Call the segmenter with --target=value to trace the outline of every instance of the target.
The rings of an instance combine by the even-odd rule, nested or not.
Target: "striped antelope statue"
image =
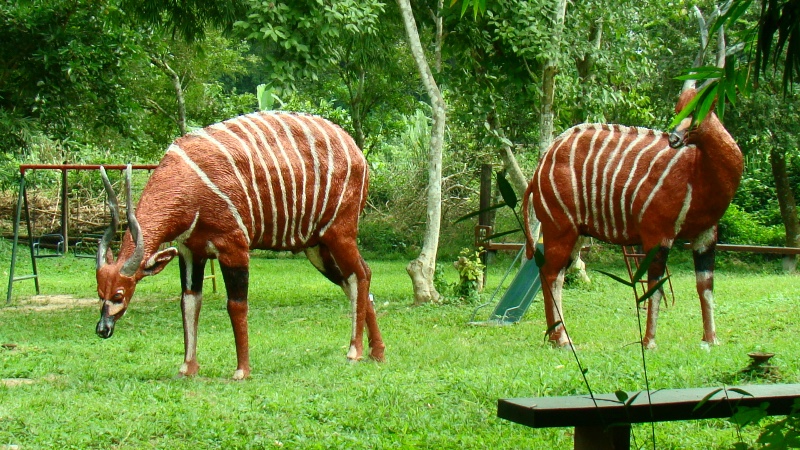
[[[116,322],[125,312],[139,280],[159,272],[177,255],[180,267],[185,356],[180,375],[194,376],[199,368],[196,357],[198,320],[201,307],[204,268],[208,258],[218,258],[227,293],[227,308],[233,328],[238,362],[233,379],[245,379],[250,373],[247,316],[250,248],[304,252],[312,264],[327,278],[340,286],[350,300],[353,314],[348,360],[360,360],[363,352],[363,328],[367,327],[371,358],[383,361],[384,347],[369,294],[371,274],[356,245],[359,216],[366,202],[368,175],[365,158],[350,136],[337,126],[320,117],[288,113],[263,112],[245,115],[206,127],[177,139],[169,148],[145,186],[135,213],[132,206],[129,167],[126,176],[128,226],[116,262],[108,246],[118,226],[118,202],[104,170],[101,171],[113,219],[98,248],[96,279],[103,310],[95,332],[102,338],[111,337]],[[161,244],[175,241],[178,246],[159,250]]]
[[[648,129],[614,125],[584,124],[569,129],[557,138],[543,155],[525,194],[522,205],[528,239],[527,252],[529,260],[533,255],[532,238],[527,222],[531,200],[544,238],[544,264],[541,268],[546,319],[551,342],[558,346],[572,345],[564,330],[561,300],[565,269],[580,249],[579,237],[590,236],[617,245],[642,245],[645,252],[658,247],[656,256],[648,270],[648,284],[651,289],[663,276],[669,251],[676,239],[686,239],[692,241],[697,291],[700,299],[704,330],[702,342],[706,345],[717,343],[713,314],[713,278],[717,224],[731,201],[740,182],[743,169],[743,157],[737,145],[712,111],[696,128],[689,116],[669,134]],[[642,344],[647,348],[655,347],[656,326],[662,292],[658,292],[649,299],[646,331]],[[680,111],[695,97],[694,80],[685,83],[675,111]],[[724,64],[724,38],[723,47],[718,55],[718,65]]]

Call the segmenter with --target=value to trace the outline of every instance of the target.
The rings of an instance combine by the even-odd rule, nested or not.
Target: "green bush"
[[[756,245],[779,246],[784,245],[784,230],[782,225],[766,225],[759,221],[755,214],[746,212],[742,208],[735,204],[731,204],[719,224],[719,241],[725,243]]]

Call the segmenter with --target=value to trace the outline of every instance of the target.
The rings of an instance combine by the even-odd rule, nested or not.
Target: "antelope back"
[[[548,222],[557,228],[571,228],[574,233],[591,235],[613,243],[625,243],[639,240],[639,226],[657,204],[660,211],[676,202],[674,211],[679,211],[687,189],[687,167],[691,164],[694,154],[694,147],[675,149],[670,146],[666,133],[649,129],[614,125],[584,124],[570,129],[558,137],[543,156],[531,182],[536,214],[543,224]]]
[[[242,116],[209,126],[178,139],[168,148],[167,155],[178,158],[194,177],[198,177],[210,195],[222,203],[251,248],[300,249],[322,236],[339,221],[349,221],[354,238],[358,215],[365,205],[368,176],[365,158],[351,137],[338,126],[320,117],[290,113],[260,112]]]

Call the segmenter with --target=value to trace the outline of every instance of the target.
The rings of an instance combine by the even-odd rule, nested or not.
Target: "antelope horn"
[[[111,215],[111,223],[107,228],[98,243],[98,247],[96,259],[96,269],[99,269],[107,264],[107,260],[106,255],[109,250],[110,244],[117,230],[119,223],[119,208],[117,198],[103,166],[100,166],[100,172],[107,195],[107,201]]]
[[[126,187],[126,204],[128,224],[132,239],[135,243],[135,248],[133,254],[125,262],[120,270],[120,274],[127,277],[133,276],[139,268],[144,256],[144,244],[139,224],[135,216],[135,211],[133,205],[131,183],[132,171],[132,167],[129,163],[126,169],[125,183]]]

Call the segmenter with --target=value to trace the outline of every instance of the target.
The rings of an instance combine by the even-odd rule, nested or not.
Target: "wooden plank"
[[[731,417],[736,406],[758,407],[764,402],[769,402],[768,415],[789,415],[795,400],[800,398],[800,384],[777,384],[772,385],[750,385],[735,387],[752,395],[748,396],[731,391],[728,387],[727,400],[723,391],[717,393],[701,407],[694,411],[701,400],[718,388],[697,388],[660,390],[650,393],[651,405],[646,392],[641,392],[633,402],[627,407],[618,401],[614,394],[595,395],[596,405],[588,395],[560,397],[498,399],[498,417],[534,428],[608,426],[613,424],[705,419]],[[637,393],[628,393],[630,399]]]
[[[759,246],[747,245],[724,244],[716,244],[716,250],[723,251],[728,251],[752,253],[774,254],[789,255],[800,255],[800,248],[790,247]],[[684,249],[692,249],[691,243],[685,243],[683,246]]]

